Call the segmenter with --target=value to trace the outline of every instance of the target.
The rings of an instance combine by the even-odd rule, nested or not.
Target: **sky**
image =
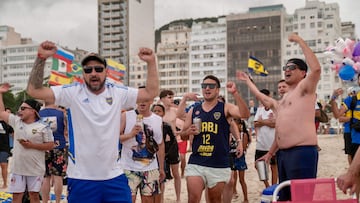
[[[93,52],[97,52],[97,0],[0,0],[0,25],[7,25],[15,28],[16,32],[20,33],[22,37],[30,38],[39,43],[45,40],[50,40],[59,44],[73,49],[78,48]],[[158,28],[174,20],[189,18],[210,17],[215,17],[232,13],[243,13],[247,11],[249,7],[263,6],[268,5],[283,4],[288,14],[293,14],[296,8],[300,8],[305,6],[305,0],[155,0],[155,28]],[[360,37],[360,0],[321,0],[321,2],[332,3],[337,2],[340,7],[340,16],[342,21],[351,21],[356,24],[357,33]]]

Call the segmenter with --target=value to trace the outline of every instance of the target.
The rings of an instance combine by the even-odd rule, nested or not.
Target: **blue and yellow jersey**
[[[360,122],[360,92],[358,92],[357,95],[357,101],[355,107],[353,111],[353,116],[352,121],[353,123],[358,122]],[[352,100],[352,98],[353,97],[349,96],[345,98],[342,104],[348,111],[346,113],[347,116],[351,117],[351,113],[352,113],[350,108]],[[360,144],[360,132],[356,131],[353,128],[351,134],[353,144],[354,143],[359,144]]]
[[[192,118],[197,117],[201,119],[201,129],[199,134],[194,136],[192,146],[192,153],[189,159],[189,164],[194,164],[208,167],[221,168],[229,168],[229,140],[230,126],[225,116],[224,107],[225,104],[219,101],[214,108],[208,112],[206,112],[202,109],[202,105],[198,105],[194,106],[192,114]]]

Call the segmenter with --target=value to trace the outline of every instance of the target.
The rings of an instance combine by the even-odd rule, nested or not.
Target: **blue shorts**
[[[8,159],[10,155],[9,153],[4,151],[0,151],[0,163],[8,163]]]
[[[241,157],[237,158],[238,157],[232,156],[230,158],[230,164],[231,170],[235,171],[236,170],[243,171],[248,169],[247,166],[245,158],[245,152]]]
[[[281,149],[276,153],[277,157],[278,168],[279,180],[280,183],[287,180],[297,179],[316,178],[317,174],[318,156],[317,146],[299,146],[286,149]],[[290,187],[286,187],[280,191],[279,196],[279,201],[291,200]]]
[[[128,180],[124,174],[119,176],[112,179],[106,180],[85,180],[68,178],[68,202],[71,203],[85,202],[90,203],[97,203],[101,202],[105,203],[107,202],[128,203],[132,202],[131,192],[128,184]]]

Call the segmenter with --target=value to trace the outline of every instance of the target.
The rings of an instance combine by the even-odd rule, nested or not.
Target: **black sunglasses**
[[[83,67],[83,69],[84,73],[88,74],[92,72],[93,69],[96,71],[94,72],[101,73],[103,72],[105,68],[101,66],[87,66]]]
[[[295,70],[297,67],[297,65],[293,64],[289,64],[291,65],[287,65],[283,66],[282,70],[283,68],[283,71],[285,71],[288,69],[291,70]]]
[[[215,89],[217,86],[217,84],[209,83],[202,83],[201,86],[202,89],[206,89],[208,87],[211,89]]]
[[[21,106],[18,108],[22,111],[24,111],[26,109],[33,109],[30,107]]]

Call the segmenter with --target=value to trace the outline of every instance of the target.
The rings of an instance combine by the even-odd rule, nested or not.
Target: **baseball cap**
[[[103,64],[105,67],[106,69],[107,64],[105,58],[104,58],[98,54],[94,53],[91,53],[89,54],[82,59],[81,64],[83,66],[85,66],[89,61],[94,60],[99,62]]]
[[[39,112],[41,108],[41,104],[37,101],[33,99],[28,99],[23,102],[24,103],[28,104],[31,108],[35,110],[36,112],[37,117],[40,118]]]

